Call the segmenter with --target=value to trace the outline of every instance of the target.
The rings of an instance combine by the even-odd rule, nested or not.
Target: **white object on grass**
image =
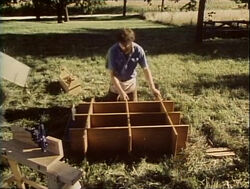
[[[0,77],[1,77],[18,85],[24,87],[26,83],[28,75],[29,75],[30,67],[22,63],[6,54],[2,52],[0,52]]]

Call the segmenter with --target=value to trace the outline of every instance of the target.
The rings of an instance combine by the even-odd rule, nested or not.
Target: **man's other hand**
[[[121,101],[129,100],[129,99],[128,95],[124,92],[123,92],[117,96],[117,100],[123,100]]]
[[[162,98],[161,94],[159,90],[155,88],[152,88],[153,95],[158,99],[161,100]]]

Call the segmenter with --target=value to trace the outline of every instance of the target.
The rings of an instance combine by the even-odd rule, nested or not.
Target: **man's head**
[[[135,39],[135,34],[133,30],[128,28],[124,28],[124,29],[119,30],[118,34],[117,39],[122,50],[125,54],[129,54],[132,50],[132,43]]]

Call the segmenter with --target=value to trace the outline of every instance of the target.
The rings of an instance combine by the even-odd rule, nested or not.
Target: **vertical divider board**
[[[82,103],[75,107],[73,104],[72,109],[72,122],[70,125],[69,129],[70,145],[71,149],[73,152],[77,152],[84,153],[85,149],[84,138],[86,136],[85,132],[86,128],[86,124],[89,110],[90,104],[91,103]]]
[[[87,118],[84,132],[84,137],[83,135],[84,139],[84,154],[86,155],[88,148],[88,129],[89,129],[91,128],[91,124],[90,115],[93,114],[93,104],[95,100],[96,99],[92,98],[90,104],[88,112],[88,114]]]
[[[130,118],[129,107],[127,99],[126,102],[126,110],[128,122],[128,153],[131,153],[132,151],[132,131],[131,127]]]
[[[161,106],[162,111],[166,113],[166,117],[171,126],[172,130],[171,131],[171,149],[173,156],[175,156],[177,151],[177,144],[178,138],[178,134],[174,126],[173,127],[173,123],[164,104],[162,100],[160,100]]]

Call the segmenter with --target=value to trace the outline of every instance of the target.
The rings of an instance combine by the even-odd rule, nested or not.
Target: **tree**
[[[198,15],[197,24],[196,38],[196,42],[200,43],[202,42],[203,28],[203,23],[204,15],[206,0],[200,0],[199,3]]]
[[[196,10],[197,0],[189,0],[189,2],[188,2],[183,6],[179,9],[182,11],[182,10],[191,11],[195,11]]]
[[[162,0],[161,5],[161,12],[163,12],[164,8],[164,0]]]
[[[127,0],[123,0],[123,15],[125,18],[126,14],[127,4]]]
[[[127,0],[123,0],[123,15],[125,18],[127,11]],[[144,2],[148,2],[146,3],[151,4],[152,0],[144,0]],[[116,1],[117,1],[118,0],[116,0]],[[163,1],[164,1],[165,0],[163,0]]]
[[[80,6],[88,10],[87,12],[92,12],[95,7],[104,3],[104,0],[32,0],[34,8],[35,13],[37,20],[40,20],[40,16],[42,12],[42,10],[47,10],[47,11],[51,10],[56,13],[58,23],[68,22],[69,21],[68,6],[69,4],[73,3],[76,5],[82,5]]]
[[[248,9],[250,9],[249,4],[249,0],[233,0],[237,3],[246,3],[248,7]]]
[[[57,22],[59,23],[68,22],[69,20],[68,9],[67,5],[70,3],[75,2],[72,0],[48,0],[51,1],[51,6],[54,6],[54,9],[56,9],[57,17]]]
[[[1,0],[0,3],[1,6],[6,5],[12,4],[10,3],[13,1],[9,0]]]
[[[39,21],[40,19],[41,13],[42,15],[43,10],[47,10],[48,11],[50,9],[51,5],[51,1],[49,0],[32,0],[32,2],[34,9],[34,13],[36,17],[36,20]]]
[[[36,20],[40,20],[40,15],[41,17],[42,12],[46,11],[47,12],[50,10],[55,11],[57,16],[57,19],[58,23],[62,23],[63,21],[63,17],[64,15],[64,20],[65,22],[69,21],[67,6],[67,4],[71,2],[73,0],[32,0],[33,5],[34,9],[34,13],[36,17]]]

